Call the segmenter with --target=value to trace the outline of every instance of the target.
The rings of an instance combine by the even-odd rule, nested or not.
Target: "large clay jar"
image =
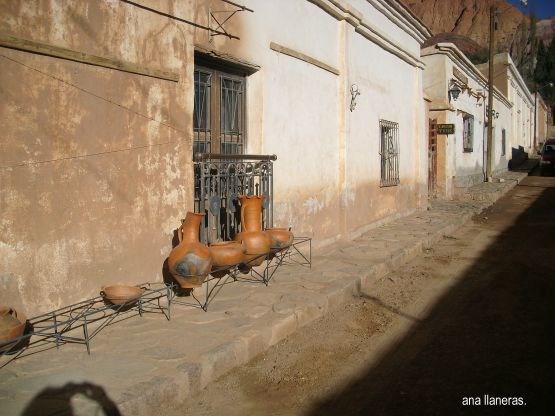
[[[14,348],[16,342],[8,343],[22,336],[26,325],[26,318],[24,314],[19,313],[14,309],[10,307],[0,307],[0,353],[7,352]]]
[[[241,206],[241,223],[242,231],[235,236],[235,241],[243,242],[246,248],[245,259],[245,263],[250,266],[257,266],[262,264],[270,250],[271,244],[270,236],[266,232],[262,231],[262,203],[265,196],[252,196],[240,195],[239,199]]]
[[[209,247],[212,258],[212,270],[211,274],[216,277],[222,277],[227,273],[230,267],[243,262],[245,259],[245,247],[242,243],[235,241],[225,241],[219,242],[212,243]]]
[[[168,264],[170,272],[182,288],[193,288],[201,286],[210,271],[212,262],[210,250],[207,246],[199,242],[199,227],[204,214],[188,212],[178,231],[178,237],[180,242],[176,247],[172,249],[168,258]]]
[[[294,236],[290,230],[286,228],[267,228],[265,231],[270,235],[271,241],[271,248],[274,250],[282,250],[288,247],[292,244]]]

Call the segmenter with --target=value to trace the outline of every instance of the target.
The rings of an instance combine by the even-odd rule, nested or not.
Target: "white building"
[[[512,105],[512,131],[509,140],[515,158],[520,157],[523,152],[528,153],[533,152],[534,128],[534,98],[516,67],[508,52],[504,52],[495,55],[493,60],[494,66],[494,84],[499,90],[509,101]],[[477,66],[487,77],[488,69],[488,63]]]
[[[438,130],[436,149],[437,153],[436,176],[436,195],[450,199],[456,196],[458,191],[484,181],[487,156],[487,79],[453,43],[439,43],[422,50],[422,59],[427,64],[424,73],[424,91],[430,102],[429,106],[431,125],[446,124],[453,124],[455,129],[454,134],[442,134]],[[495,174],[507,169],[510,156],[508,139],[512,130],[511,111],[513,106],[499,90],[494,89],[492,169]],[[432,127],[431,132],[433,136],[436,130]]]

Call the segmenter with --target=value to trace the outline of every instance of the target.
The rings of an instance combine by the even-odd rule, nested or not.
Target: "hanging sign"
[[[440,134],[446,134],[444,135],[454,134],[455,132],[455,125],[453,124],[438,124],[437,127],[437,133]]]

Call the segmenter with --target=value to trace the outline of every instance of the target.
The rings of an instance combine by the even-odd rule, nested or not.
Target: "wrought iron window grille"
[[[380,149],[381,175],[380,186],[384,187],[397,185],[400,183],[399,170],[399,124],[394,122],[384,120],[380,120],[379,124],[380,130]]]
[[[222,70],[197,65],[194,72],[194,101],[193,124],[194,139],[193,148],[194,153],[216,153],[239,154],[243,152],[246,137],[245,104],[245,76],[232,73],[232,68]]]
[[[473,152],[473,143],[474,121],[474,117],[471,115],[464,115],[463,118],[463,152]]]
[[[208,244],[218,241],[232,240],[240,230],[240,208],[238,199],[239,195],[255,195],[264,196],[262,218],[263,228],[273,227],[273,162],[278,158],[274,155],[256,155],[197,153],[194,157],[194,207],[196,212],[207,214],[201,225],[200,239],[203,243]]]

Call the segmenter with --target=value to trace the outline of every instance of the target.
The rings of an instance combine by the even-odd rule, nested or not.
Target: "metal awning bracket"
[[[230,39],[235,39],[239,40],[240,38],[231,34],[226,29],[224,25],[234,16],[239,12],[244,11],[254,12],[253,10],[241,5],[228,0],[220,0],[231,5],[236,8],[232,10],[213,10],[209,7],[208,11],[209,29],[208,34],[209,38],[209,42],[212,43],[215,36],[222,35],[226,36]]]

